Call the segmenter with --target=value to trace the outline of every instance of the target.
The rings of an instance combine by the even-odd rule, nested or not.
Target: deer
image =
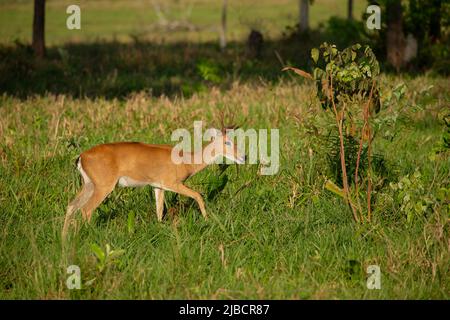
[[[66,236],[71,221],[75,213],[80,209],[84,221],[90,222],[93,213],[96,209],[114,189],[118,185],[122,187],[140,187],[149,185],[154,188],[157,218],[160,223],[163,219],[164,201],[164,191],[171,191],[194,199],[197,203],[203,217],[207,220],[207,214],[204,201],[201,195],[184,184],[187,179],[215,162],[220,157],[224,157],[239,165],[245,163],[245,155],[240,152],[229,133],[229,129],[217,130],[210,143],[204,149],[209,146],[213,151],[206,155],[202,153],[199,163],[174,162],[172,158],[173,146],[161,144],[150,144],[139,142],[119,142],[102,144],[95,146],[81,154],[77,159],[76,164],[82,178],[82,189],[68,205],[62,232],[62,239]],[[180,153],[190,159],[196,159],[202,150],[184,153],[180,149]]]

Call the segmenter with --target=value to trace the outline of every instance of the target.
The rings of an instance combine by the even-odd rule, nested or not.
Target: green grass
[[[396,203],[381,200],[375,207],[374,222],[363,226],[354,225],[348,208],[337,198],[323,188],[325,169],[321,164],[323,155],[314,153],[311,163],[307,152],[312,140],[297,127],[311,118],[306,117],[299,123],[293,114],[305,114],[312,88],[289,81],[273,85],[236,85],[224,93],[214,88],[185,99],[156,98],[145,94],[135,94],[125,99],[84,98],[74,99],[65,95],[38,96],[21,99],[4,95],[0,101],[1,164],[0,169],[0,273],[0,298],[78,299],[127,298],[213,298],[364,299],[411,298],[418,299],[449,298],[449,222],[445,207],[436,203],[429,214],[408,227]],[[79,188],[79,177],[73,162],[80,152],[98,143],[110,141],[134,140],[170,144],[170,133],[177,127],[191,128],[194,118],[215,126],[221,108],[228,115],[235,111],[238,122],[242,120],[247,128],[280,127],[281,169],[276,176],[258,176],[256,165],[232,166],[227,169],[230,181],[219,195],[206,205],[212,219],[204,221],[194,203],[187,198],[170,196],[165,201],[170,210],[163,223],[157,223],[152,188],[115,190],[97,212],[91,225],[82,224],[79,216],[79,232],[71,236],[66,249],[62,249],[60,235],[66,206]],[[448,103],[447,80],[423,78],[415,79],[385,78],[382,83],[387,93],[396,82],[405,81],[409,89],[404,105],[420,103],[423,99],[416,94],[424,85],[433,84],[431,98],[423,112],[401,114],[408,119],[400,127],[399,134],[391,144],[380,139],[374,144],[396,168],[396,175],[402,176],[419,168],[430,195],[449,182],[449,158],[439,157],[431,163],[428,157],[443,131],[436,115]],[[116,264],[108,264],[102,273],[97,272],[96,259],[91,248],[92,243],[126,251]],[[94,280],[79,291],[66,289],[66,267],[72,264],[80,265],[83,281]],[[189,181],[189,185],[204,194],[219,172],[217,167],[210,167]],[[371,264],[380,265],[382,274],[382,290],[367,290],[365,268]],[[325,115],[315,103],[308,115],[324,119]],[[135,225],[130,231],[127,221],[131,211],[136,215]],[[381,192],[392,195],[388,187]]]
[[[444,131],[441,119],[450,101],[448,78],[425,75],[415,77],[383,75],[381,79],[383,99],[387,99],[396,85],[403,82],[407,87],[405,96],[386,107],[380,117],[398,113],[397,126],[383,124],[373,144],[375,152],[384,155],[388,168],[385,186],[376,190],[373,223],[356,226],[342,200],[324,188],[325,179],[330,176],[323,147],[311,128],[316,128],[324,135],[332,122],[331,115],[321,110],[311,85],[280,72],[283,63],[308,68],[309,49],[327,38],[320,32],[304,43],[278,38],[284,27],[296,23],[298,1],[277,2],[265,0],[256,9],[251,1],[230,1],[230,47],[222,54],[217,45],[217,33],[208,27],[218,25],[221,1],[195,1],[191,22],[204,27],[200,32],[155,32],[146,27],[156,20],[149,1],[82,1],[82,32],[65,30],[65,1],[47,1],[47,25],[48,57],[43,60],[35,59],[27,46],[11,44],[14,38],[28,44],[31,26],[31,1],[0,1],[0,213],[0,299],[103,299],[107,298],[170,299],[180,298],[317,299],[450,299],[450,224],[447,200],[437,200],[439,188],[450,186],[449,153],[430,158]],[[73,162],[81,152],[99,143],[129,140],[169,144],[172,131],[178,128],[192,129],[194,120],[203,120],[210,126],[218,126],[222,109],[228,122],[240,123],[245,128],[280,128],[280,172],[273,176],[259,176],[257,165],[229,166],[225,172],[229,180],[224,189],[206,204],[210,219],[204,222],[195,202],[168,192],[164,222],[157,222],[152,188],[117,188],[95,213],[91,224],[83,224],[78,214],[78,232],[71,234],[65,249],[61,243],[61,232],[66,206],[80,188],[80,178]],[[420,169],[425,195],[433,200],[427,213],[408,224],[389,182],[394,182]],[[251,25],[262,26],[268,39],[260,60],[247,57],[245,38]],[[338,6],[334,0],[316,0],[311,9],[311,25],[316,26],[334,14],[345,16],[345,6]],[[205,196],[218,179],[219,167],[212,166],[188,180],[188,185]],[[125,250],[123,254],[101,271],[91,244]],[[366,267],[375,264],[381,267],[382,290],[367,290],[366,285]],[[82,290],[68,290],[66,268],[73,264],[81,266]],[[218,84],[204,79],[198,66],[214,66]],[[362,13],[365,1],[356,1],[355,17]],[[382,137],[388,130],[396,134],[391,141]]]

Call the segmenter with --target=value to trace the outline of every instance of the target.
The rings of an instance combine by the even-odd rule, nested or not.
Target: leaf
[[[333,59],[338,53],[338,48],[337,50],[336,45],[332,45],[331,50],[331,54]]]
[[[91,279],[84,282],[84,286],[89,286],[93,284],[95,282],[96,278],[95,277]]]
[[[291,70],[295,72],[297,74],[305,78],[310,79],[312,80],[313,78],[310,73],[308,73],[302,70],[292,67],[286,67],[282,69],[282,71],[286,71]]]
[[[336,185],[335,183],[330,180],[327,180],[325,184],[325,188],[335,194],[343,198],[345,198],[345,194],[343,190]]]
[[[121,249],[117,249],[119,250],[113,250],[110,252],[108,257],[111,259],[114,259],[124,254],[125,252],[125,250]]]
[[[313,48],[312,50],[311,48],[311,56],[314,62],[317,64],[317,62],[319,58],[319,50],[317,48]]]
[[[359,50],[361,47],[362,46],[358,43],[352,46],[353,51],[354,50]]]
[[[93,243],[92,245],[91,243],[91,249],[96,257],[101,262],[105,260],[105,253],[103,251],[97,244]]]
[[[130,234],[134,232],[135,224],[135,215],[134,211],[130,211],[128,215],[127,224],[128,229],[128,233],[130,233]]]
[[[326,77],[326,72],[323,70],[319,68],[315,68],[313,72],[314,77],[316,80],[319,79],[325,79]]]

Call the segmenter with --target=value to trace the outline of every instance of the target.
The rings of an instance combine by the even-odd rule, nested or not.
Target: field
[[[10,17],[30,17],[31,9],[25,1],[12,4],[1,2],[0,103],[0,299],[422,299],[450,299],[450,225],[448,201],[439,194],[450,185],[450,161],[447,153],[434,153],[446,129],[441,118],[450,104],[449,79],[429,74],[415,76],[383,74],[380,80],[384,106],[379,116],[379,133],[373,143],[374,150],[383,157],[387,168],[384,185],[377,189],[372,222],[359,225],[352,221],[350,210],[341,199],[323,187],[331,173],[321,143],[309,128],[314,127],[324,134],[332,125],[332,114],[321,109],[313,84],[281,73],[281,65],[273,50],[278,49],[282,58],[301,65],[306,54],[289,56],[293,49],[272,34],[261,61],[239,60],[246,49],[242,39],[249,29],[233,20],[237,30],[227,51],[222,54],[215,41],[216,34],[209,31],[161,36],[139,36],[137,41],[129,36],[137,26],[143,3],[136,1],[120,19],[125,26],[115,39],[112,24],[100,23],[82,36],[72,36],[56,27],[58,8],[65,8],[65,1],[49,1],[48,60],[32,60],[27,48],[10,42],[15,37],[26,43],[29,30]],[[171,193],[166,199],[166,214],[163,223],[157,222],[152,188],[116,188],[95,213],[92,224],[83,224],[78,216],[78,232],[70,235],[65,248],[60,241],[66,206],[80,188],[80,178],[73,162],[81,152],[99,143],[126,140],[169,144],[172,131],[178,128],[193,130],[193,120],[202,120],[210,127],[218,126],[222,111],[226,121],[239,123],[244,128],[278,128],[280,132],[280,170],[275,176],[258,175],[259,165],[231,165],[222,174],[218,166],[212,166],[188,180],[187,184],[204,195],[210,220],[204,221],[194,201]],[[428,203],[426,212],[409,220],[391,185],[416,172],[421,172],[408,197]],[[296,7],[296,1],[286,1],[288,9],[272,10],[274,1],[262,1],[266,6],[261,15],[270,11],[279,28],[294,21],[288,16]],[[218,11],[206,1],[199,1],[194,21],[206,25],[219,18]],[[381,290],[369,290],[366,285],[368,265],[379,265],[381,272]],[[69,290],[66,285],[69,265],[81,267],[82,290]],[[124,10],[125,1],[110,6],[100,0],[93,7],[111,17]],[[317,1],[312,15],[313,26],[323,20],[329,1]],[[117,257],[99,258],[107,245],[120,253]],[[201,64],[215,77],[201,74]],[[216,12],[216,18],[197,11],[201,10]],[[191,42],[180,42],[177,37],[190,38]],[[225,175],[228,181],[218,190]],[[95,38],[107,31],[107,36]]]
[[[217,28],[220,22],[221,9],[222,1],[199,0],[179,1],[154,1],[159,4],[167,19],[175,21],[187,20],[199,28],[199,31],[186,31],[180,32],[153,30],[154,24],[158,22],[158,18],[151,1],[147,0],[93,0],[81,0],[77,2],[81,8],[82,30],[69,30],[65,27],[67,18],[66,9],[72,2],[65,0],[47,0],[47,16],[46,33],[48,45],[56,45],[67,42],[93,42],[101,40],[119,40],[123,42],[131,41],[137,36],[141,38],[158,42],[170,42],[182,40],[192,40],[196,42],[205,42],[218,39],[218,33]],[[298,8],[297,0],[261,0],[256,7],[253,0],[229,0],[228,27],[229,31],[228,38],[232,41],[243,40],[250,28],[260,29],[271,37],[278,37],[285,27],[296,23]],[[24,41],[31,41],[32,12],[33,8],[30,1],[18,1],[0,0],[0,40],[9,42],[17,40]],[[336,0],[319,0],[317,5],[311,8],[311,27],[317,27],[320,21],[324,21],[332,15],[345,16],[346,10],[345,6],[340,6]],[[356,0],[355,5],[355,18],[359,19],[364,9],[364,0]]]

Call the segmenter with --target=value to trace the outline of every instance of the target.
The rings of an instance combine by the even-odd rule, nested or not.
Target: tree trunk
[[[226,46],[227,43],[226,38],[226,32],[227,12],[227,0],[223,0],[222,9],[221,19],[220,38],[220,46],[222,50],[224,50]]]
[[[386,5],[387,19],[387,60],[398,72],[404,64],[405,38],[403,31],[403,14],[402,9],[401,0],[388,0]]]
[[[433,43],[437,42],[441,37],[441,5],[442,1],[440,0],[433,0],[431,4],[432,6],[432,13],[434,13],[430,16],[429,29],[429,34],[430,38]]]
[[[300,32],[304,32],[308,30],[309,28],[309,0],[298,0],[300,1],[299,6],[300,4],[300,11],[299,30]]]
[[[39,57],[44,57],[45,53],[45,0],[34,0],[34,11],[33,26],[32,47],[35,53]]]
[[[353,0],[348,0],[347,15],[348,20],[353,20]]]

